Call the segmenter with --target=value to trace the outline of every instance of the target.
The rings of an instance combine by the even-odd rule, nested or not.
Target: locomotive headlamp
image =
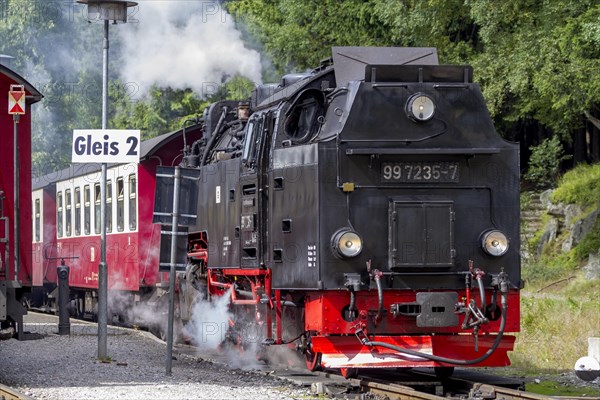
[[[490,255],[495,256],[502,256],[508,251],[509,245],[508,239],[505,234],[498,230],[490,230],[482,233],[482,247],[485,252]]]
[[[361,237],[355,232],[348,228],[342,228],[335,233],[332,237],[331,245],[334,255],[340,258],[351,258],[360,254],[363,247],[363,243]]]
[[[426,95],[421,93],[417,93],[410,97],[407,102],[406,111],[407,115],[410,119],[423,122],[427,121],[433,117],[435,110],[435,105],[433,101],[430,97]]]

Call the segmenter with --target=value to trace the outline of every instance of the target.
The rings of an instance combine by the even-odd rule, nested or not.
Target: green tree
[[[111,125],[118,129],[141,129],[142,139],[148,139],[167,132],[180,129],[186,120],[201,115],[205,107],[214,101],[223,100],[246,100],[250,95],[254,85],[248,78],[237,75],[228,80],[218,88],[216,92],[207,99],[201,99],[189,89],[185,90],[176,90],[169,88],[163,88],[153,87],[148,94],[139,99],[133,99],[124,91],[122,86],[114,85],[111,91],[111,101],[115,104],[114,108],[118,110],[111,120]]]
[[[531,118],[548,127],[568,141],[574,129],[582,128],[586,113],[595,113],[600,99],[600,5],[597,1],[559,0],[550,2],[535,0],[508,0],[500,2],[489,0],[469,0],[468,4],[474,21],[480,28],[479,32],[482,49],[472,59],[491,111],[498,121],[513,122],[527,118]]]
[[[330,46],[414,46],[437,47],[444,62],[465,62],[476,47],[477,31],[463,0],[431,0],[426,2],[418,0],[393,1],[385,0],[312,0],[308,1],[286,0],[241,0],[226,2],[226,7],[238,20],[248,26],[248,30],[258,38],[280,73],[313,67],[322,59],[330,56]]]
[[[525,130],[519,138],[528,144],[538,142],[542,135],[557,134],[567,143],[583,129],[586,121],[591,121],[600,130],[600,5],[597,0],[427,0],[353,0],[345,1],[331,0],[302,2],[295,0],[241,0],[226,2],[226,7],[261,43],[280,73],[314,67],[320,59],[329,56],[330,46],[431,46],[437,48],[441,63],[468,63],[474,66],[476,79],[481,85],[496,125],[505,137],[515,137],[518,130]]]
[[[537,146],[531,147],[532,153],[529,161],[529,167],[525,177],[526,179],[539,189],[544,189],[554,187],[560,175],[560,168],[562,162],[570,158],[564,154],[564,150],[558,138],[555,136],[545,140]]]

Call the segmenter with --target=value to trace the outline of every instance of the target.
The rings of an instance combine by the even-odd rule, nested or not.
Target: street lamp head
[[[78,3],[87,5],[87,19],[91,22],[98,22],[107,20],[112,21],[115,23],[127,23],[127,8],[132,7],[137,5],[138,2],[117,0],[77,0]]]

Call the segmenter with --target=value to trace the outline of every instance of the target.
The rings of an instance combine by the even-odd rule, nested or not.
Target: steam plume
[[[140,0],[138,8],[130,11],[129,22],[122,28],[122,79],[126,82],[137,84],[141,94],[147,93],[152,85],[177,89],[190,88],[202,97],[209,95],[208,91],[214,91],[215,85],[222,83],[224,77],[240,74],[258,83],[261,77],[261,66],[259,53],[244,46],[240,32],[235,28],[233,19],[216,1],[152,0]]]

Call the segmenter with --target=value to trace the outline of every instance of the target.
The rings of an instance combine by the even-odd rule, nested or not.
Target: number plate
[[[383,163],[381,170],[381,179],[383,183],[390,182],[459,182],[459,169],[458,162],[398,162],[396,163]]]

